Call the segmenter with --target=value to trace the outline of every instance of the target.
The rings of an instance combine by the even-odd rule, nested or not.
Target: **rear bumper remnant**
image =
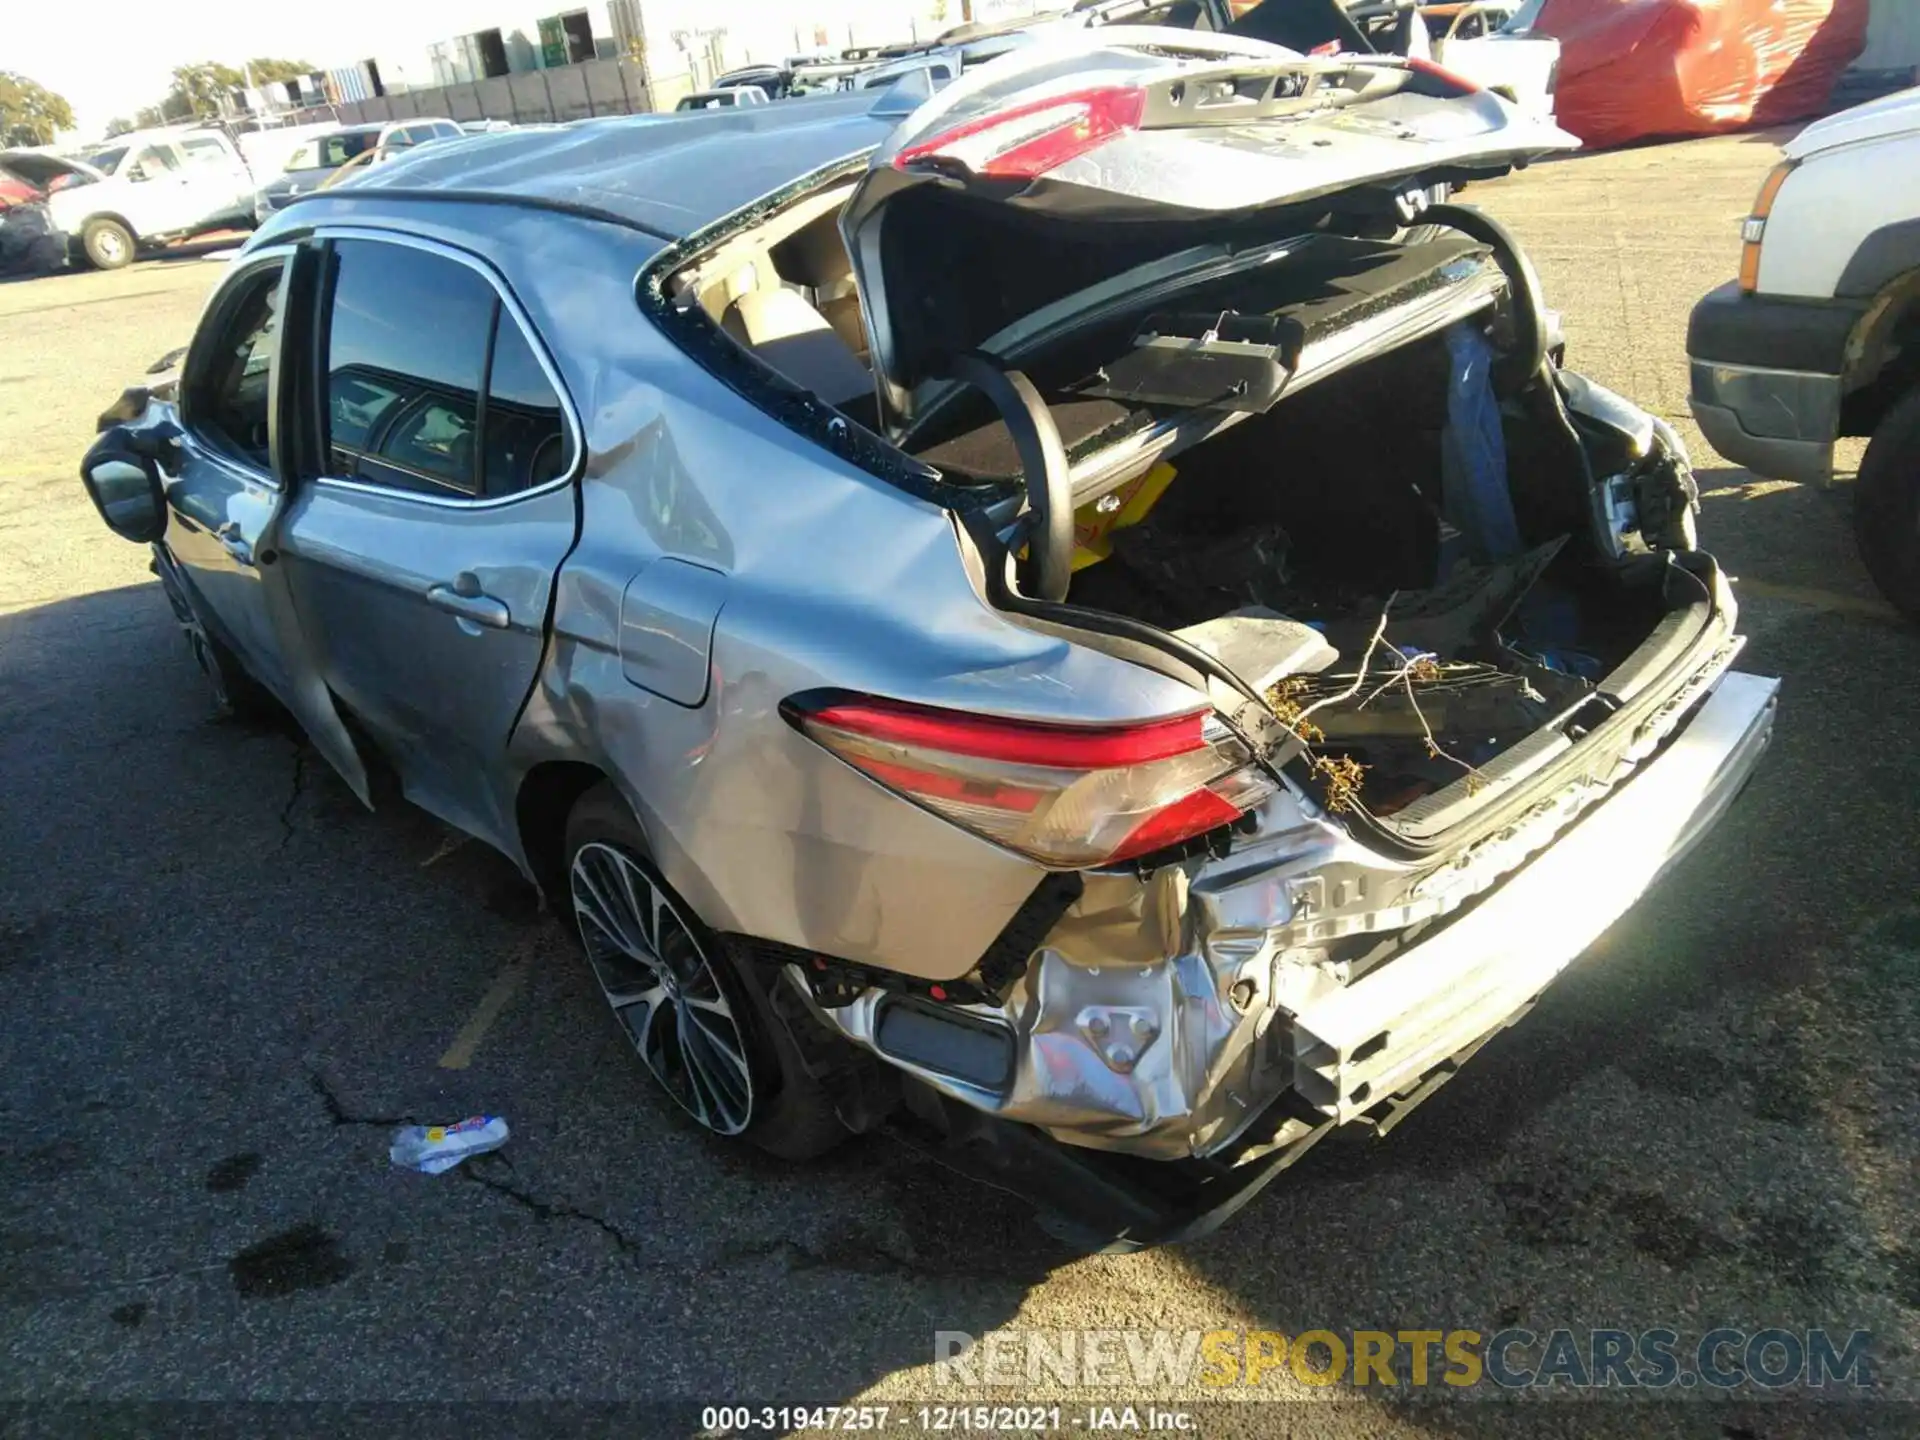
[[[800,966],[789,970],[819,1019],[953,1102],[1040,1130],[1068,1145],[1166,1161],[1205,1158],[1239,1167],[1332,1122],[1391,1123],[1489,1035],[1511,1021],[1721,815],[1753,770],[1772,730],[1778,681],[1709,667],[1659,717],[1644,724],[1631,768],[1605,786],[1571,785],[1490,845],[1436,865],[1382,861],[1317,814],[1278,814],[1294,801],[1277,795],[1257,834],[1228,855],[1165,866],[1147,876],[1095,872],[999,1002],[914,1006],[913,1045],[903,1048],[887,1019],[900,1002],[881,987],[829,997],[812,990]],[[1296,1116],[1267,1144],[1261,1122],[1279,1106]],[[954,1034],[932,1035],[944,1009]]]

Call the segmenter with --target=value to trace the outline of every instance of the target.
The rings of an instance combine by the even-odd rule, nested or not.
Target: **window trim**
[[[409,501],[428,506],[464,510],[487,510],[512,505],[572,485],[584,466],[586,451],[585,434],[572,398],[538,330],[505,281],[491,265],[473,253],[399,229],[389,229],[362,221],[351,225],[317,226],[306,243],[317,249],[335,240],[354,240],[403,245],[461,263],[481,276],[495,292],[496,320],[511,316],[559,401],[565,433],[573,448],[572,463],[551,481],[500,496],[420,493],[321,473],[309,478],[317,486]],[[328,377],[313,367],[315,403],[324,417]],[[313,316],[314,348],[316,355],[331,317],[330,312]],[[486,390],[491,384],[490,363],[494,331],[490,330],[488,361],[483,374],[479,413],[484,415]],[[318,438],[319,464],[330,461],[331,436],[324,433]],[[483,451],[483,441],[476,435],[476,453]]]
[[[204,455],[241,468],[251,477],[276,490],[282,489],[276,465],[276,452],[283,443],[277,414],[279,389],[291,354],[285,342],[292,323],[289,286],[299,246],[285,243],[242,254],[209,301],[182,367],[176,410],[182,428]],[[202,342],[201,337],[212,334],[225,335],[240,293],[247,287],[249,279],[271,263],[280,266],[278,311],[269,385],[269,446],[267,463],[263,468],[253,457],[234,453],[230,445],[215,439],[209,427],[197,417],[196,393],[203,383],[210,340]]]

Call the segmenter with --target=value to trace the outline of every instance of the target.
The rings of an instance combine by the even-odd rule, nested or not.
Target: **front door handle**
[[[507,629],[511,621],[510,609],[505,602],[484,593],[466,594],[454,586],[435,584],[426,593],[428,604],[462,619],[491,629]]]

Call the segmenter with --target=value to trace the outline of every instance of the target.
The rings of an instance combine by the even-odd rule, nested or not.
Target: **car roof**
[[[575,207],[600,213],[667,240],[683,238],[795,180],[839,160],[857,160],[879,145],[916,102],[890,103],[888,92],[865,91],[807,97],[766,105],[634,117],[589,126],[528,129],[470,137],[458,145],[423,147],[368,173],[335,195],[339,204],[380,191],[420,198],[469,199],[479,194],[494,200],[520,198],[532,205]]]
[[[111,148],[175,141],[202,136],[213,135],[225,140],[225,133],[213,126],[175,126],[132,130],[84,147],[84,151],[95,153]]]

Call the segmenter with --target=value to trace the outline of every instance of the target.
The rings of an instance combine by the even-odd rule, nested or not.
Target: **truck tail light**
[[[783,713],[801,732],[877,782],[961,827],[1055,869],[1079,869],[1119,862],[1174,845],[1235,820],[1273,793],[1277,785],[1208,710],[1128,726],[1072,726],[1016,721],[863,696],[835,696],[819,704],[801,696],[783,705]]]
[[[1743,242],[1738,275],[1739,289],[1750,294],[1757,288],[1761,251],[1767,220],[1781,188],[1798,163],[1794,160],[1786,160],[1775,166],[1763,182],[1749,217],[1743,222],[1741,236]]]
[[[1145,90],[1127,87],[1104,87],[1060,95],[984,115],[902,149],[891,163],[901,171],[929,161],[959,165],[976,176],[1000,179],[1035,179],[1116,136],[1139,127],[1145,106]]]

